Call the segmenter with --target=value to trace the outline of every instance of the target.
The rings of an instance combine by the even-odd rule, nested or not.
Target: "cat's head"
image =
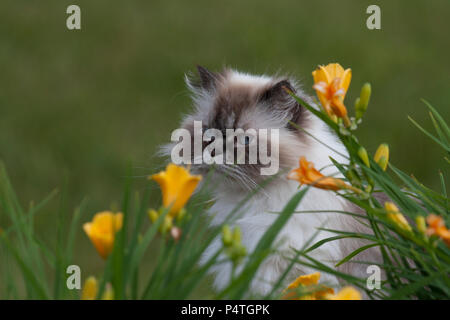
[[[186,82],[192,96],[194,110],[182,120],[181,132],[172,135],[172,144],[166,146],[166,153],[171,154],[173,162],[192,162],[192,172],[204,174],[214,165],[214,175],[232,182],[235,189],[243,188],[249,189],[253,188],[271,175],[285,171],[297,166],[299,157],[303,155],[319,165],[329,164],[328,156],[331,152],[309,135],[311,134],[335,147],[336,141],[323,124],[289,94],[290,91],[310,103],[310,99],[305,95],[293,78],[279,76],[257,76],[239,72],[231,69],[225,69],[220,72],[213,72],[199,66],[197,76],[186,76]],[[186,143],[181,149],[181,139]]]

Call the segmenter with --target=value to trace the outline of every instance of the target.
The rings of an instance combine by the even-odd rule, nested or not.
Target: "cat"
[[[226,68],[220,72],[212,72],[198,65],[198,76],[186,75],[186,83],[192,97],[194,110],[182,120],[181,127],[193,133],[194,121],[202,121],[204,128],[214,128],[223,132],[227,129],[248,128],[262,129],[267,128],[277,129],[279,134],[277,141],[268,140],[269,145],[276,144],[279,151],[277,164],[284,173],[297,167],[300,157],[304,156],[326,175],[336,175],[339,171],[332,164],[330,157],[344,164],[348,162],[346,149],[324,123],[296,101],[285,89],[289,90],[313,106],[312,98],[307,95],[294,78],[281,76],[253,75]],[[334,192],[311,187],[298,206],[297,211],[311,211],[315,212],[293,214],[278,236],[276,243],[278,251],[263,262],[250,286],[251,295],[261,296],[268,294],[290,263],[286,258],[293,255],[292,249],[300,249],[315,235],[314,241],[337,235],[326,231],[317,232],[320,227],[348,231],[370,233],[370,229],[351,216],[332,212],[341,210],[362,213],[361,210]],[[251,253],[261,237],[277,218],[276,212],[280,212],[294,194],[299,191],[299,182],[286,179],[286,174],[280,174],[248,201],[238,217],[231,222],[231,227],[239,227],[242,233],[242,243]],[[268,178],[259,172],[264,165],[258,162],[253,164],[231,165],[226,163],[215,166],[212,179],[215,183],[212,192],[215,201],[209,210],[212,225],[220,225],[238,203],[242,200],[259,184]],[[333,268],[335,264],[356,249],[365,244],[364,240],[344,239],[326,243],[309,253],[313,258]],[[212,269],[214,276],[214,287],[219,291],[228,284],[231,276],[231,263],[215,265]],[[367,277],[366,265],[348,261],[338,269],[358,277]],[[315,272],[312,268],[295,264],[285,279],[285,285],[299,276]],[[372,248],[357,255],[358,260],[380,262],[381,258],[377,249]],[[222,247],[221,239],[217,237],[207,249],[202,258],[203,264]],[[333,287],[339,287],[344,284],[334,275],[321,273],[321,282]],[[204,163],[191,165],[192,172],[206,175],[211,167]],[[173,144],[164,146],[165,154],[169,154]]]

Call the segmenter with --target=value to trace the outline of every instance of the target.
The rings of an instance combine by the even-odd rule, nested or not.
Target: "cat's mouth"
[[[193,173],[203,175],[206,179],[210,179],[212,183],[216,184],[225,183],[229,184],[233,188],[251,191],[258,187],[259,181],[258,168],[253,168],[248,165],[230,164],[213,164],[209,165],[205,164],[199,164],[197,165],[192,165],[191,170]]]

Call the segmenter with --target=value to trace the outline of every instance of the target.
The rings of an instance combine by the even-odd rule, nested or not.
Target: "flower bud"
[[[386,202],[385,205],[385,210],[388,212],[394,213],[398,213],[399,211],[398,207],[393,203],[391,202]]]
[[[386,202],[385,205],[385,210],[386,208],[388,218],[396,225],[401,229],[408,231],[412,231],[412,229],[408,222],[402,213],[399,212],[399,210],[395,204],[391,202]]]
[[[375,162],[381,167],[383,171],[385,171],[387,167],[389,160],[389,148],[388,144],[384,143],[380,145],[377,150],[374,157]]]
[[[168,231],[172,229],[173,225],[173,218],[171,216],[167,215],[164,217],[164,221],[163,224],[159,227],[161,228],[160,232],[163,234],[164,234]]]
[[[172,237],[175,241],[178,241],[180,238],[182,234],[182,230],[180,228],[176,227],[172,227],[170,230],[170,233]]]
[[[388,159],[387,161],[386,157],[382,156],[379,160],[378,163],[380,167],[381,167],[383,171],[386,171],[388,163]]]
[[[365,165],[370,168],[370,164],[367,152],[365,148],[364,147],[360,147],[358,151],[358,155]]]
[[[109,283],[107,283],[103,294],[101,299],[104,300],[114,300],[114,291],[112,285]]]
[[[426,233],[427,228],[425,219],[424,217],[419,215],[420,216],[417,216],[415,220],[417,228],[417,229],[421,234],[425,235]]]
[[[227,247],[231,246],[233,242],[233,239],[230,227],[228,225],[224,225],[222,229],[222,241],[224,246]]]
[[[359,99],[358,97],[355,103],[356,117],[358,119],[362,118],[362,117],[366,111],[369,103],[371,92],[371,87],[370,83],[365,83],[362,88],[361,91]]]
[[[97,280],[94,276],[89,276],[86,280],[83,287],[81,295],[81,299],[84,300],[95,300],[97,296],[98,289],[98,285]]]
[[[179,222],[181,222],[184,218],[186,216],[187,212],[185,208],[182,208],[179,212],[177,216],[176,215],[176,220]]]
[[[239,228],[237,227],[236,227],[233,232],[233,244],[236,245],[240,244],[241,242],[241,232]]]
[[[159,216],[158,212],[156,210],[152,209],[151,208],[148,212],[149,217],[152,223],[155,223]]]
[[[237,264],[245,257],[247,253],[246,249],[243,245],[239,244],[237,245],[232,245],[234,246],[230,248],[229,252],[229,256],[233,263]]]

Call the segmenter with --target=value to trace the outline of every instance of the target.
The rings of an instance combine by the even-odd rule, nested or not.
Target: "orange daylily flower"
[[[166,168],[166,170],[151,176],[148,178],[155,180],[160,186],[162,193],[163,206],[166,208],[170,207],[169,217],[175,217],[185,205],[194,191],[202,177],[198,175],[195,176],[190,174],[186,168],[170,163]]]
[[[300,184],[307,184],[321,189],[337,191],[343,189],[350,189],[356,192],[360,193],[360,190],[353,187],[345,183],[343,180],[331,177],[325,176],[318,171],[310,161],[309,163],[303,155],[299,162],[299,168],[293,170],[288,174],[287,178],[293,180],[300,182]]]
[[[102,258],[106,259],[112,251],[114,243],[115,233],[122,228],[123,214],[121,213],[113,213],[108,211],[104,211],[96,214],[93,219],[92,222],[86,223],[82,227],[94,245],[96,249]]]
[[[321,103],[327,113],[331,117],[337,116],[344,119],[345,122],[349,121],[347,115],[347,110],[343,102],[351,81],[352,74],[350,69],[345,70],[339,63],[332,63],[325,66],[320,66],[312,73],[314,80],[314,88]]]
[[[430,235],[436,235],[440,237],[446,244],[446,245],[450,247],[450,231],[445,225],[445,223],[442,217],[434,214],[430,214],[426,219],[427,222],[429,226],[427,230],[427,234]]]
[[[297,297],[293,290],[296,289],[300,286],[306,286],[304,287],[318,285],[320,277],[320,273],[316,272],[308,275],[304,275],[300,276],[287,287],[283,292],[290,291],[282,299],[301,300],[316,300],[321,299],[328,295],[334,294],[334,290],[331,288],[322,285],[323,288],[308,295],[300,297]]]

